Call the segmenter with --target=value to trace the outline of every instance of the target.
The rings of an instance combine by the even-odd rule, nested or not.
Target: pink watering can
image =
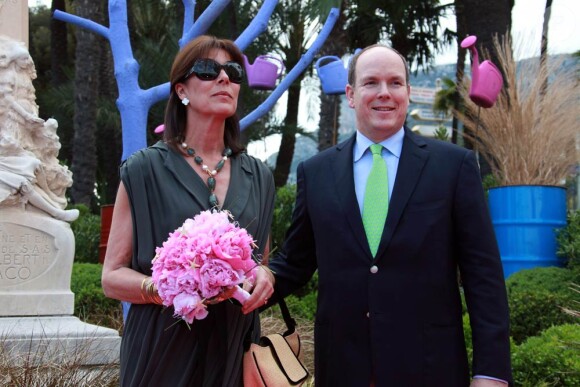
[[[253,64],[249,63],[248,59],[244,54],[244,61],[249,87],[260,90],[270,90],[275,88],[276,81],[282,74],[285,68],[284,63],[279,59],[273,56],[267,55],[261,55],[256,58]]]
[[[492,107],[496,101],[503,84],[503,78],[498,68],[490,61],[486,60],[479,64],[478,53],[475,44],[477,40],[476,36],[472,35],[465,38],[461,43],[461,47],[470,50],[472,55],[472,81],[469,93],[470,99],[477,105],[481,107],[488,108]]]
[[[347,83],[347,70],[338,56],[323,56],[317,60],[315,67],[321,82],[323,92],[328,95],[339,94],[344,94]]]

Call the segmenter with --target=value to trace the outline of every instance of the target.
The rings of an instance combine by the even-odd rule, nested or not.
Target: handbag
[[[277,387],[300,386],[305,382],[309,375],[308,371],[302,362],[303,354],[299,335],[296,329],[296,323],[290,314],[284,299],[280,298],[278,302],[288,331],[281,334],[276,333],[261,337],[258,343],[250,343],[248,348],[244,354],[243,363],[243,381],[245,387]]]

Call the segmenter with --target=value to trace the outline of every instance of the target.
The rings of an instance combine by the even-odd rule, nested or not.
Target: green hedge
[[[567,226],[557,232],[557,237],[558,249],[557,254],[558,256],[566,259],[568,267],[580,274],[580,210],[568,213],[567,220]]]
[[[537,386],[541,385],[554,386],[580,386],[580,324],[569,324],[550,328],[539,336],[529,338],[512,352],[512,363],[515,386]]]
[[[75,205],[70,208],[75,208],[79,210],[80,214],[78,219],[71,223],[71,228],[75,237],[75,262],[92,263],[98,263],[100,237],[101,229],[101,220],[100,216],[92,214],[87,206],[83,205]]]
[[[296,197],[296,185],[289,184],[289,185],[284,186],[277,189],[276,196],[272,227],[272,244],[274,252],[282,247],[286,232],[290,225],[293,210]]]
[[[287,304],[290,311],[291,315],[311,321],[314,321],[317,305],[317,291],[312,291],[314,292],[309,293],[302,297],[299,297],[295,295],[291,295],[285,298]]]
[[[472,339],[472,332],[470,324],[470,320],[469,316],[466,312],[464,315],[463,313],[463,328],[465,343],[468,359],[469,365],[469,369],[471,369],[472,363],[473,350]]]
[[[574,322],[574,318],[562,311],[562,307],[570,306],[576,295],[570,287],[574,277],[573,273],[568,269],[552,267],[525,270],[515,273],[508,278],[506,284],[510,309],[511,335],[516,343],[521,343],[529,337],[538,335],[544,330],[554,326]]]
[[[75,295],[75,299],[74,314],[81,319],[92,323],[109,322],[118,318],[121,309],[119,301],[109,298],[104,295],[101,284],[101,280],[102,266],[99,264],[83,263],[73,263],[71,282],[71,290]]]

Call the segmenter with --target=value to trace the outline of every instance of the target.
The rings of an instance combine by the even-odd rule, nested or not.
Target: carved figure
[[[35,102],[35,92],[32,82],[36,75],[33,61],[23,43],[0,35],[0,207],[31,205],[58,219],[70,222],[78,218],[78,210],[64,210],[67,203],[65,195],[66,188],[72,186],[72,174],[66,166],[60,165],[57,157],[60,145],[56,131],[58,124],[55,119],[44,120],[38,117],[38,107]]]

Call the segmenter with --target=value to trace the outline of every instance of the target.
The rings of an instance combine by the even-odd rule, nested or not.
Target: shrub
[[[471,369],[472,363],[473,350],[472,339],[472,332],[470,324],[470,320],[469,316],[466,312],[463,316],[463,328],[465,343],[467,354],[469,365],[469,369]]]
[[[573,275],[570,270],[552,267],[549,268],[536,268],[515,273],[506,281],[510,311],[511,333],[515,342],[519,344],[529,337],[537,335],[544,330],[552,326],[565,324],[574,321],[573,317],[565,313],[562,308],[570,305],[571,301],[575,295],[571,287]]]
[[[542,289],[551,292],[563,292],[569,294],[573,294],[570,290],[570,285],[574,280],[574,274],[568,269],[556,267],[539,267],[531,269],[522,270],[513,274],[507,279],[506,284],[508,292],[512,290],[526,290],[526,291]]]
[[[290,225],[296,196],[296,185],[290,184],[277,189],[276,200],[273,217],[272,230],[272,242],[273,250],[280,249],[284,241],[286,232]]]
[[[557,255],[567,260],[567,267],[580,274],[580,210],[568,212],[567,221],[567,226],[557,231],[557,242],[558,246]]]
[[[315,316],[317,307],[317,290],[309,293],[302,297],[299,297],[295,295],[291,295],[285,298],[287,304],[290,311],[291,315],[310,321],[314,321]]]
[[[72,208],[76,208],[80,211],[79,218],[70,224],[75,237],[75,262],[94,263],[98,263],[101,225],[100,216],[92,214],[87,206],[81,204],[70,207]]]
[[[574,323],[550,328],[537,337],[532,337],[516,348],[512,355],[512,363],[515,386],[537,386],[542,384],[552,386],[580,386],[580,326]]]
[[[482,184],[484,189],[487,195],[487,191],[491,188],[497,187],[498,185],[497,179],[495,178],[493,174],[490,173],[485,175],[482,180]]]
[[[73,266],[71,282],[71,290],[75,295],[75,301],[74,314],[82,320],[96,324],[102,324],[115,329],[119,329],[121,310],[119,301],[106,297],[103,292],[101,284],[101,280],[102,266],[99,264],[83,263],[74,263]]]

